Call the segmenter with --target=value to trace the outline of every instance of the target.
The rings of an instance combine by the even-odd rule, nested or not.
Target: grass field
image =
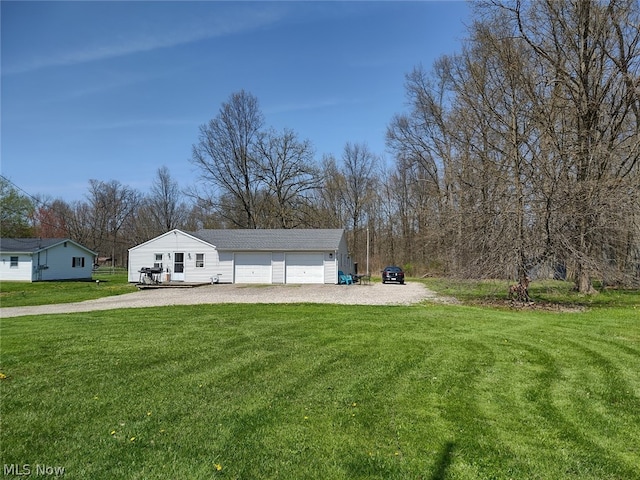
[[[0,456],[4,465],[29,465],[33,475],[37,466],[64,467],[66,479],[507,479],[640,479],[640,316],[636,298],[579,313],[507,310],[476,306],[351,307],[323,305],[223,305],[121,310],[66,315],[2,319],[0,371],[7,377],[0,381],[2,413]]]
[[[75,302],[132,292],[136,291],[136,286],[127,282],[127,271],[114,274],[106,273],[95,273],[90,281],[60,281],[25,283],[27,282],[0,282],[0,306],[7,307],[28,306]]]
[[[573,282],[549,280],[537,280],[532,282],[529,288],[529,292],[534,303],[533,309],[566,310],[574,311],[587,308],[620,307],[640,307],[640,291],[632,289],[600,289],[596,295],[584,295],[575,291]],[[501,280],[466,280],[442,278],[430,278],[422,281],[430,288],[444,295],[451,295],[469,305],[510,306],[508,299],[508,287],[512,282]]]

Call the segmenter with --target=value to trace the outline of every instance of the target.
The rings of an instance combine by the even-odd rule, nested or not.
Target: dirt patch
[[[581,313],[587,311],[586,307],[578,305],[573,305],[556,303],[541,301],[521,302],[509,300],[497,299],[492,300],[486,300],[475,302],[471,302],[471,304],[481,306],[502,309],[507,309],[521,311],[543,311],[563,313]]]

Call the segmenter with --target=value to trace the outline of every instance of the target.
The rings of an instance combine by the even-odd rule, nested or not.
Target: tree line
[[[406,75],[407,110],[391,119],[386,134],[389,162],[362,143],[347,143],[339,157],[329,154],[318,160],[311,141],[299,138],[294,130],[277,131],[267,126],[256,97],[243,90],[232,94],[213,119],[200,127],[190,160],[200,174],[196,185],[178,186],[167,167],[160,167],[149,194],[142,194],[119,182],[91,180],[85,201],[69,203],[59,199],[45,202],[23,196],[2,178],[2,234],[68,236],[124,265],[127,249],[173,228],[346,228],[352,258],[363,266],[369,238],[372,268],[397,263],[414,275],[432,274],[479,278],[524,278],[528,276],[572,278],[580,292],[592,293],[594,281],[638,286],[640,279],[640,15],[637,1],[540,0],[535,2],[506,1],[475,2],[474,20],[460,53],[439,58],[429,70],[419,66]],[[4,212],[26,211],[21,224]]]
[[[638,282],[640,263],[640,29],[638,2],[630,0],[604,2],[547,0],[534,2],[506,1],[480,3],[476,12],[478,20],[469,28],[469,39],[460,55],[441,57],[429,73],[417,68],[407,78],[407,92],[412,111],[394,118],[387,136],[398,160],[399,185],[408,187],[408,218],[418,218],[420,245],[428,245],[428,253],[439,252],[438,259],[454,274],[478,277],[506,275],[523,278],[531,272],[572,276],[580,292],[592,292],[594,278],[611,283]]]

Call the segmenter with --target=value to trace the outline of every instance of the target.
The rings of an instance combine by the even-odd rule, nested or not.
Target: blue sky
[[[105,2],[77,1],[12,2],[1,1],[1,173],[29,193],[72,201],[84,199],[89,179],[116,180],[144,192],[149,188],[159,167],[166,166],[182,188],[197,181],[197,172],[189,162],[193,143],[197,142],[199,126],[214,118],[232,93],[244,90],[257,97],[267,127],[291,129],[314,145],[317,159],[328,153],[340,158],[346,142],[366,144],[372,152],[389,160],[384,141],[386,128],[393,116],[405,110],[405,75],[420,64],[428,68],[439,56],[459,52],[470,17],[470,6],[462,1],[253,2],[169,1]]]

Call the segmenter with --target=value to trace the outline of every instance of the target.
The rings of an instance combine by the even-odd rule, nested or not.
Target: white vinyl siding
[[[32,267],[31,256],[25,255],[2,255],[0,265],[0,280],[5,281],[32,281]]]
[[[72,242],[66,242],[52,247],[40,253],[33,256],[34,272],[34,280],[86,279],[92,278],[93,262],[93,256],[84,249]]]
[[[0,281],[27,281],[25,282],[56,280],[74,280],[91,278],[93,265],[93,252],[79,246],[72,242],[61,243],[33,253],[2,254],[0,264]]]
[[[217,251],[214,246],[178,230],[173,230],[130,249],[128,264],[128,282],[138,282],[140,277],[139,270],[144,267],[152,267],[156,263],[165,268],[161,279],[165,282],[167,272],[174,279],[175,253],[183,253],[183,260],[181,264],[185,282],[202,283],[211,283],[211,277],[215,277],[217,273],[221,273]],[[196,267],[196,253],[204,255],[205,264],[203,268]],[[220,277],[220,281],[231,282],[231,274],[226,278]]]
[[[234,275],[233,258],[234,256],[232,252],[225,252],[222,251],[218,252],[219,260],[217,264],[213,270],[214,277],[217,277],[221,283],[233,283],[233,273]]]
[[[271,284],[300,283],[337,284],[337,269],[351,273],[351,267],[344,235],[342,235],[338,247],[333,243],[328,244],[326,251],[316,247],[312,250],[305,250],[303,245],[296,241],[294,232],[291,247],[287,247],[289,240],[289,232],[282,233],[282,238],[272,242],[274,249],[269,245],[257,246],[244,244],[242,239],[233,235],[223,234],[216,242],[216,237],[205,230],[191,234],[176,229],[152,239],[129,250],[129,282],[139,282],[139,270],[144,267],[150,267],[161,260],[166,273],[173,274],[175,253],[184,253],[184,281],[191,283],[208,283],[217,280],[221,283],[254,283]]]

